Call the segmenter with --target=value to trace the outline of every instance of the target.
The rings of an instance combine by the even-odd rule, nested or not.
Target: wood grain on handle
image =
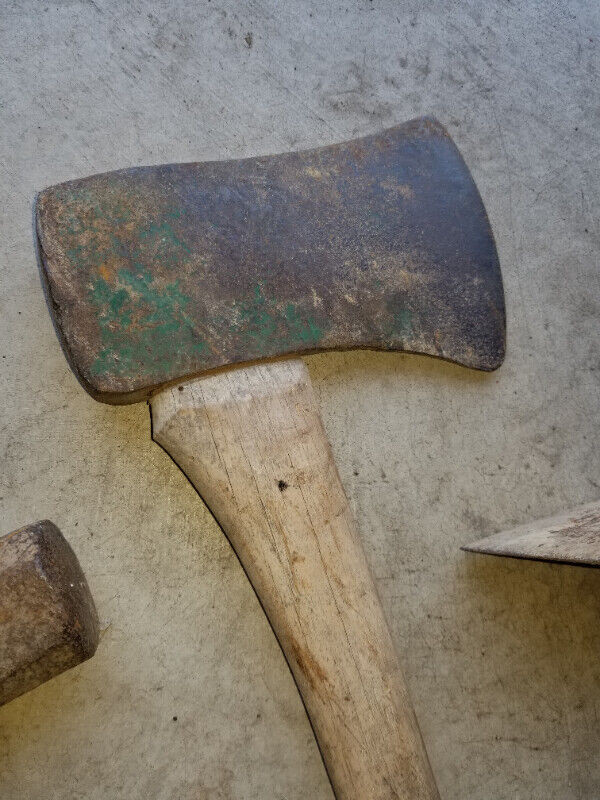
[[[324,429],[306,367],[300,359],[230,370],[159,391],[151,400],[153,436],[188,476],[219,522],[240,559],[267,614],[302,694],[337,800],[434,800],[438,795],[392,641]]]

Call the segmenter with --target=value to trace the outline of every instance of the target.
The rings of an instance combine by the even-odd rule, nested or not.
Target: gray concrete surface
[[[150,437],[147,407],[110,408],[93,402],[72,378],[55,339],[38,281],[29,226],[35,191],[68,178],[127,165],[243,156],[322,144],[370,132],[426,112],[439,116],[454,136],[481,187],[497,239],[508,294],[509,352],[503,369],[489,377],[419,357],[358,353],[308,358],[327,427],[404,664],[443,800],[579,800],[600,797],[600,571],[468,556],[458,546],[478,537],[600,497],[598,405],[599,393],[599,68],[600,6],[593,0],[346,2],[237,2],[233,0],[150,2],[4,0],[0,13],[0,324],[2,407],[0,422],[2,531],[45,516],[57,522],[76,550],[97,602],[104,633],[95,659],[0,710],[0,797],[4,800],[331,800],[332,795],[295,687],[263,615],[228,545],[194,492]]]

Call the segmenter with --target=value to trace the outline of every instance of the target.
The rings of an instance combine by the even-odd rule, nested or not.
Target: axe
[[[48,304],[65,353],[78,379],[95,399],[114,404],[150,400],[153,438],[184,471],[223,528],[255,589],[298,685],[338,800],[433,800],[438,794],[384,616],[323,426],[302,354],[356,348],[406,351],[436,356],[481,370],[494,370],[503,360],[505,345],[504,295],[496,248],[482,201],[465,164],[443,126],[425,117],[361,139],[308,151],[239,160],[132,168],[72,181],[47,189],[37,197],[35,217],[39,258]]]

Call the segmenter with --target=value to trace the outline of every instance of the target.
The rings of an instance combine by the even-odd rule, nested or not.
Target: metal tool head
[[[463,159],[444,128],[436,121],[425,117],[389,129],[380,134],[314,150],[241,160],[132,168],[72,181],[45,190],[37,197],[35,217],[41,269],[54,322],[70,364],[85,388],[97,399],[113,403],[135,402],[164,384],[213,369],[260,359],[332,349],[368,348],[429,354],[485,371],[499,367],[505,352],[505,319],[503,287],[495,244],[482,201]]]
[[[0,706],[94,655],[99,641],[99,625],[96,609],[87,583],[76,556],[58,528],[47,519],[26,526],[0,537]]]
[[[462,547],[466,551],[515,558],[557,562],[578,565],[600,567],[600,500],[555,517],[539,520],[525,524],[513,529],[494,534]]]

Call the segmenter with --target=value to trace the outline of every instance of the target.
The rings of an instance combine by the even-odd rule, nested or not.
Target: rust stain
[[[306,678],[311,687],[314,691],[318,691],[321,687],[329,681],[326,673],[308,649],[302,647],[293,639],[291,645],[294,658],[299,668]]]
[[[410,200],[414,199],[415,195],[413,188],[408,183],[399,183],[393,180],[385,179],[380,184],[383,189],[389,192],[394,193],[406,200]]]
[[[574,517],[569,520],[573,525],[550,531],[550,533],[559,535],[590,544],[600,543],[600,513],[596,511],[592,511],[580,517]]]
[[[306,174],[318,180],[322,179],[323,175],[322,171],[312,166],[308,166],[305,170]]]

